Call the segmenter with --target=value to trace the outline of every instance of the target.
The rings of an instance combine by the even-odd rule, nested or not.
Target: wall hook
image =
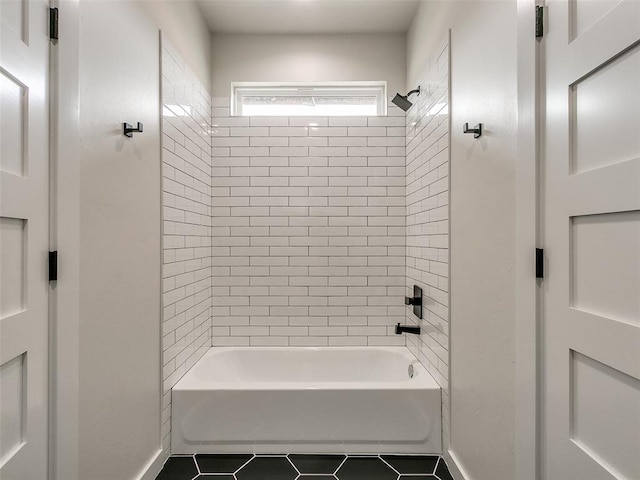
[[[131,138],[133,137],[133,133],[142,133],[143,131],[143,124],[140,122],[137,123],[137,128],[133,128],[130,124],[126,123],[123,124],[123,132],[126,137]]]
[[[463,133],[467,134],[472,133],[474,134],[474,139],[475,139],[479,138],[482,134],[482,123],[477,124],[474,128],[470,129],[468,123],[465,123],[463,129]]]

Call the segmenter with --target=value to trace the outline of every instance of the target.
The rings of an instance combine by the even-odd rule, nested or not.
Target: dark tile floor
[[[211,455],[200,454],[191,456],[171,456],[156,480],[383,480],[453,480],[443,458],[438,456],[390,455],[369,456],[355,455],[303,455],[299,454],[279,455],[235,455],[227,454]]]

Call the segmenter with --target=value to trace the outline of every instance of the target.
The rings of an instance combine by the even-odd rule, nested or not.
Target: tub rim
[[[322,347],[312,346],[308,347],[300,346],[292,347],[272,346],[248,346],[226,347],[210,347],[202,356],[180,379],[172,389],[183,392],[194,391],[200,392],[209,390],[222,391],[274,391],[291,390],[322,391],[369,390],[373,391],[388,390],[409,390],[424,389],[428,390],[441,389],[435,380],[415,356],[408,347],[386,346],[332,346]],[[313,351],[329,352],[334,351],[349,351],[383,351],[401,355],[407,362],[407,366],[412,363],[416,375],[412,378],[408,377],[404,380],[392,381],[341,381],[329,382],[325,381],[299,382],[267,381],[263,382],[249,381],[228,382],[220,381],[204,381],[196,377],[194,369],[216,356],[226,352],[259,351],[275,352],[280,351],[292,352]]]

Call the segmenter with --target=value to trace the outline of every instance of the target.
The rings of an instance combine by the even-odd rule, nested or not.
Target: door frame
[[[540,282],[535,276],[535,248],[540,247],[539,200],[540,185],[538,171],[539,159],[540,123],[539,104],[541,97],[539,77],[540,40],[536,39],[534,31],[536,5],[544,6],[544,0],[517,0],[518,31],[517,50],[518,138],[516,176],[516,299],[516,421],[515,444],[516,469],[515,476],[518,480],[539,480],[539,421],[540,417],[539,382],[540,339],[538,335]]]
[[[78,480],[79,452],[79,338],[80,332],[79,309],[80,261],[79,251],[80,213],[80,148],[79,107],[79,0],[50,0],[50,7],[59,7],[59,40],[50,46],[50,139],[51,147],[50,160],[51,166],[50,249],[60,251],[58,262],[59,280],[50,290],[49,389],[49,480]]]

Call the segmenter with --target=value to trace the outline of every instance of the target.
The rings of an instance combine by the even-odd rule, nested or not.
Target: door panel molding
[[[2,240],[0,244],[0,270],[7,269],[9,274],[0,278],[4,282],[21,281],[20,301],[15,298],[0,320],[0,367],[3,385],[0,436],[14,437],[3,457],[0,467],[0,478],[48,479],[48,400],[49,286],[46,275],[49,234],[49,109],[48,101],[49,41],[43,26],[48,15],[48,2],[44,0],[26,0],[11,12],[12,4],[6,3],[0,6],[0,67],[2,74],[2,104],[10,107],[1,111],[0,146],[0,218],[23,221],[20,239],[15,239],[17,230],[11,220],[2,222]],[[15,425],[8,417],[20,415],[22,424],[19,436],[15,437]],[[20,380],[16,378],[17,372],[13,367],[16,358],[22,358]],[[16,296],[15,291],[3,286],[1,291]],[[11,24],[11,15],[19,27]],[[14,261],[17,255],[23,256],[18,262]]]
[[[622,433],[640,431],[640,388],[623,389],[626,377],[640,384],[640,310],[635,303],[640,283],[639,265],[640,223],[635,212],[640,211],[640,148],[632,144],[640,132],[633,105],[640,73],[640,63],[631,48],[640,44],[640,2],[623,0],[571,42],[572,0],[550,0],[548,4],[549,32],[544,41],[544,59],[540,92],[544,95],[545,109],[540,139],[543,150],[540,183],[543,213],[540,226],[549,263],[543,285],[540,389],[541,393],[541,477],[546,480],[607,480],[617,478],[635,478],[640,475],[640,462],[627,451],[635,433]],[[619,92],[631,92],[629,102]],[[598,128],[598,122],[608,122],[604,128]],[[589,362],[602,367],[588,369]],[[615,127],[618,120],[625,128]],[[586,160],[580,167],[576,160]],[[580,148],[582,157],[576,157]]]

